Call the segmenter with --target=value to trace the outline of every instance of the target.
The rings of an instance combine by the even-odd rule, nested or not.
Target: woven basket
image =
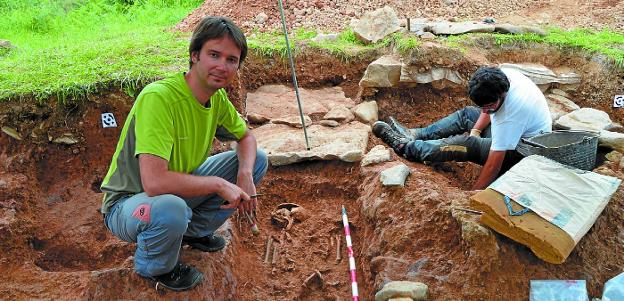
[[[550,133],[542,134],[527,139],[523,139],[524,145],[518,149],[524,156],[535,155],[540,155],[556,161],[563,164],[569,165],[582,170],[592,170],[595,166],[598,141],[598,134],[593,132],[570,130],[564,131],[555,131]]]

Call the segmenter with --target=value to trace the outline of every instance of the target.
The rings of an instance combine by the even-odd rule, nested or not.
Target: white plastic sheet
[[[534,155],[525,158],[488,187],[508,196],[522,206],[529,208],[541,217],[557,226],[569,234],[576,243],[586,234],[602,211],[622,181],[616,178],[578,169],[574,169],[542,156]]]

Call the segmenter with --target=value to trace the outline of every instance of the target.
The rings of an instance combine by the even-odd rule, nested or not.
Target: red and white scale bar
[[[349,259],[349,266],[351,279],[352,293],[352,301],[359,301],[358,289],[357,282],[355,262],[354,255],[352,247],[352,242],[351,238],[349,225],[346,210],[344,206],[342,206],[342,218],[346,240],[348,257]]]

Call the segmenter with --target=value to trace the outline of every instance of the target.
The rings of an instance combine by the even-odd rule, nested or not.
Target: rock
[[[407,177],[411,171],[409,167],[402,163],[399,164],[384,170],[381,172],[380,179],[383,186],[397,186],[404,187],[405,181]]]
[[[259,24],[263,24],[267,21],[268,17],[268,15],[266,13],[262,12],[257,15],[256,14],[255,21]]]
[[[547,94],[546,97],[547,102],[551,115],[553,122],[557,120],[560,117],[576,110],[580,109],[580,107],[570,100],[563,96],[555,94]]]
[[[401,281],[393,281],[388,283],[379,291],[375,295],[375,301],[386,301],[392,298],[403,297],[407,297],[412,299],[416,301],[423,300],[427,300],[428,292],[428,286],[424,284],[419,282]]]
[[[569,94],[566,92],[560,89],[551,89],[550,92],[552,94],[561,96],[569,99],[570,98],[571,98]]]
[[[335,33],[325,34],[321,33],[316,36],[317,37],[312,38],[312,41],[315,42],[333,41],[335,41],[337,40],[339,35]]]
[[[2,180],[0,180],[0,189],[6,189],[7,187],[8,186],[6,181]]]
[[[2,126],[1,129],[1,131],[13,138],[21,141],[22,139],[21,135],[14,129],[7,126]]]
[[[378,107],[376,101],[370,101],[361,103],[354,108],[353,112],[358,119],[359,120],[365,123],[370,124],[378,120]]]
[[[270,119],[264,116],[257,114],[252,113],[248,113],[247,116],[248,121],[253,124],[263,124],[270,121]]]
[[[246,107],[248,116],[252,114],[262,116],[269,119],[274,119],[282,116],[295,115],[299,115],[299,110],[294,89],[284,85],[264,85],[253,92],[247,93]],[[311,90],[299,88],[300,99],[302,104],[303,114],[311,116],[322,116],[338,105],[342,105],[348,108],[352,108],[355,104],[350,98],[346,97],[341,87],[332,87],[315,90]]]
[[[421,32],[425,32],[428,25],[429,20],[426,18],[410,18],[410,32],[415,32],[417,33]]]
[[[367,68],[362,79],[360,80],[359,85],[362,87],[391,87],[396,86],[399,82],[401,74],[401,68],[402,64],[399,57],[391,55],[384,55],[370,64]]]
[[[518,64],[504,63],[499,66],[501,68],[507,68],[514,69],[519,71],[531,79],[536,85],[547,85],[553,83],[557,83],[567,85],[573,85],[580,84],[581,80],[579,75],[566,69],[561,69],[560,74],[556,74],[555,72],[540,64],[526,63]]]
[[[258,146],[265,150],[272,165],[276,166],[289,164],[302,161],[317,160],[334,160],[336,159],[348,162],[355,162],[361,160],[366,149],[371,128],[367,125],[355,121],[335,128],[331,128],[319,125],[312,125],[307,129],[308,139],[310,146],[310,150],[306,150],[306,144],[304,135],[302,131],[285,125],[275,124],[267,124],[253,130],[253,132],[258,142]]]
[[[333,120],[339,122],[349,122],[355,119],[355,117],[353,113],[349,109],[342,105],[340,105],[331,109],[323,118],[324,119],[329,120]]]
[[[280,118],[272,119],[271,122],[275,124],[284,124],[297,128],[303,128],[303,126],[300,115],[291,115],[289,116],[285,116]],[[304,119],[306,127],[310,126],[312,123],[312,121],[310,117],[306,115],[304,115]]]
[[[426,72],[420,72],[419,68],[415,66],[404,65],[401,70],[400,81],[402,83],[417,83],[421,84],[435,82],[433,81],[447,80],[455,84],[459,85],[463,85],[463,80],[460,75],[458,71],[445,68],[434,68],[430,69]]]
[[[624,133],[613,132],[605,130],[602,130],[598,139],[598,145],[608,147],[619,152],[624,152]]]
[[[0,57],[1,57],[7,54],[12,51],[15,47],[8,40],[4,40],[0,39]]]
[[[390,161],[391,157],[391,154],[389,149],[382,145],[377,145],[370,150],[361,161],[361,166],[365,166],[373,164],[378,163],[389,161]]]
[[[582,108],[560,117],[555,123],[555,127],[559,129],[587,130],[599,132],[612,124],[612,121],[606,112],[590,108]]]
[[[421,34],[419,34],[419,36],[421,39],[428,40],[432,40],[436,38],[436,35],[430,32],[424,32]]]
[[[318,123],[324,126],[331,127],[337,127],[341,124],[340,123],[334,120],[322,120]]]
[[[466,33],[485,32],[494,32],[495,26],[490,24],[486,24],[479,22],[430,22],[427,27],[427,31],[431,32],[436,35],[457,35]]]
[[[78,139],[74,137],[72,133],[65,133],[60,137],[56,138],[52,140],[53,143],[60,144],[65,144],[70,145],[78,143],[79,141]]]
[[[371,12],[367,12],[360,20],[355,20],[351,25],[352,28],[357,37],[366,44],[375,43],[383,39],[390,34],[395,32],[400,29],[398,18],[395,11],[389,5]]]
[[[373,200],[370,199],[372,198],[366,198],[363,203],[362,210],[362,211],[366,217],[373,219],[376,217],[377,210],[382,203],[383,205],[384,199],[380,198],[377,198]]]
[[[496,32],[508,34],[526,34],[531,33],[536,34],[540,36],[546,36],[547,32],[538,27],[528,26],[520,26],[508,24],[497,24],[494,31]]]
[[[617,164],[622,160],[623,156],[623,154],[617,151],[612,151],[608,153],[607,153],[605,157],[607,160],[613,162]],[[0,188],[2,188],[1,181],[0,182]]]

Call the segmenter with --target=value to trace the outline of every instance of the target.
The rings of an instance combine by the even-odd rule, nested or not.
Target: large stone
[[[459,85],[463,85],[463,80],[460,75],[458,71],[445,68],[432,68],[425,72],[419,72],[419,67],[407,65],[404,65],[402,69],[401,68],[400,82],[405,83],[417,83],[421,84],[428,83],[441,80],[447,80],[451,82]]]
[[[375,43],[383,39],[390,34],[400,30],[399,20],[395,11],[389,5],[371,12],[366,12],[362,18],[351,23],[353,30],[357,37],[365,43]]]
[[[555,127],[561,129],[586,130],[594,131],[598,132],[605,129],[611,125],[612,121],[606,112],[591,108],[582,108],[560,117],[555,123]]]
[[[286,116],[279,118],[272,119],[271,122],[275,124],[284,124],[297,128],[303,128],[302,120],[300,115],[289,115],[291,116]],[[310,117],[306,115],[304,115],[304,120],[306,127],[310,126],[312,123],[312,121]]]
[[[425,18],[409,18],[410,26],[409,30],[412,32],[420,33],[425,32],[427,27],[428,27],[429,19]]]
[[[407,178],[411,171],[409,167],[402,163],[389,168],[382,171],[380,176],[380,180],[383,186],[395,186],[404,187],[406,178]]]
[[[503,68],[516,69],[528,77],[537,85],[548,85],[552,83],[557,83],[565,85],[571,85],[580,84],[581,80],[579,75],[566,68],[559,69],[557,74],[552,70],[540,64],[526,63],[519,64],[503,63],[498,67]]]
[[[313,125],[307,128],[308,141],[310,145],[310,150],[306,150],[306,144],[303,130],[293,128],[289,126],[276,124],[267,124],[253,130],[260,147],[265,150],[272,165],[276,166],[289,164],[302,161],[315,160],[340,160],[348,162],[356,162],[361,160],[366,150],[369,134],[371,130],[370,126],[355,121],[348,124],[344,124],[336,128],[332,128],[319,125]]]
[[[426,29],[431,32],[437,35],[457,35],[466,33],[485,32],[492,32],[496,29],[494,25],[477,22],[430,22]]]
[[[376,101],[369,101],[358,104],[354,109],[353,107],[353,112],[358,119],[359,120],[365,123],[370,124],[378,120],[378,107]]]
[[[360,80],[359,85],[362,87],[392,87],[397,85],[400,79],[401,73],[401,68],[402,64],[400,58],[392,55],[385,55],[372,62],[367,68],[362,79]]]
[[[270,120],[284,116],[293,115],[299,115],[299,110],[294,89],[290,87],[282,85],[267,85],[261,87],[255,91],[248,93],[246,102],[247,116],[248,118],[253,115],[256,119],[264,118]],[[299,87],[299,93],[304,115],[315,116],[322,116],[328,112],[335,106],[342,105],[348,108],[352,108],[355,104],[350,98],[345,97],[343,90],[339,87],[332,87],[315,90],[310,90]]]
[[[608,147],[613,149],[619,152],[624,152],[624,133],[614,132],[605,130],[601,130],[599,138],[599,145]]]
[[[538,27],[528,26],[514,25],[504,23],[506,24],[495,24],[495,32],[503,33],[508,34],[527,34],[531,33],[536,34],[540,36],[546,36],[548,32]]]
[[[390,161],[391,157],[391,154],[389,149],[382,145],[377,145],[371,149],[365,156],[361,162],[361,166],[366,166],[368,165]]]
[[[353,113],[347,108],[344,106],[340,105],[331,109],[331,110],[322,118],[328,120],[333,120],[339,122],[349,122],[355,119],[355,117]]]
[[[560,117],[569,113],[580,109],[580,107],[572,101],[565,97],[557,94],[547,94],[546,97],[547,102],[551,115],[552,120],[555,121]]]
[[[428,285],[419,282],[401,281],[393,281],[388,283],[379,291],[375,295],[375,301],[386,301],[391,298],[406,297],[410,298],[416,301],[427,300],[428,292]]]

